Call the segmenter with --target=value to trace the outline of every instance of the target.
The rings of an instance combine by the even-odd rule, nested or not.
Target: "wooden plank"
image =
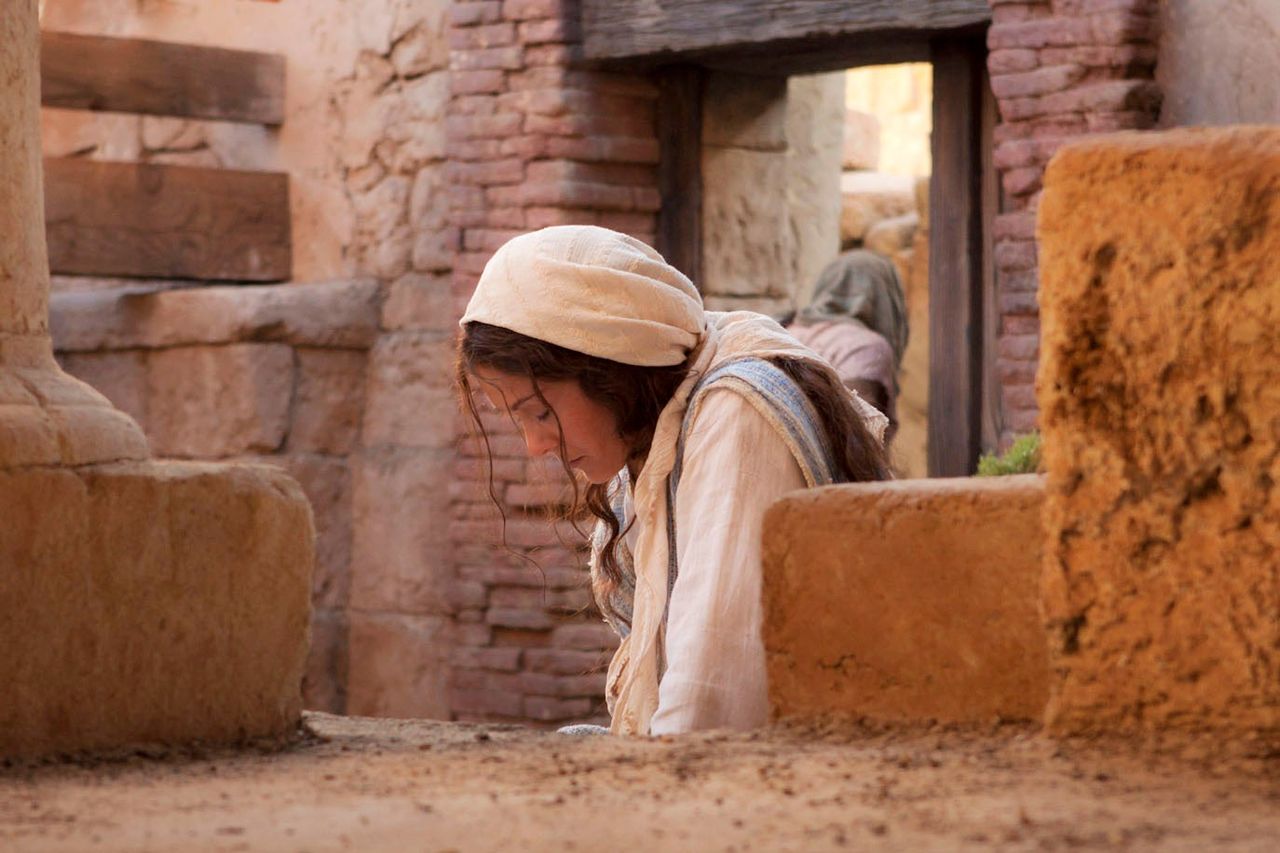
[[[281,55],[144,40],[47,32],[41,34],[42,104],[54,107],[260,123],[279,126],[284,120],[285,59]]]
[[[963,476],[973,473],[979,453],[981,430],[983,328],[982,143],[982,89],[986,50],[981,41],[947,39],[935,42],[933,54],[933,113],[932,146],[933,172],[930,188],[929,312],[930,366],[928,421],[928,469],[930,476]]]
[[[696,2],[654,2],[650,0],[582,0],[584,55],[587,60],[606,61],[664,58],[668,61],[714,51],[733,52],[790,41],[839,42],[853,36],[878,36],[883,41],[897,34],[936,34],[984,26],[992,17],[988,0],[747,0],[700,0]]]
[[[999,372],[997,344],[1001,319],[1001,313],[994,258],[994,221],[1000,206],[1000,180],[993,161],[995,128],[999,120],[997,101],[990,87],[989,76],[984,66],[981,85],[982,105],[981,112],[982,200],[983,280],[982,416],[981,452],[997,451],[1005,426],[1001,383]]]
[[[265,282],[289,279],[292,270],[288,178],[286,174],[58,158],[44,160],[45,212],[51,272],[63,274]]]
[[[701,170],[702,100],[705,87],[705,71],[695,66],[682,66],[666,69],[659,74],[658,129],[660,156],[658,175],[661,206],[658,218],[657,247],[669,263],[686,274],[700,289],[702,274],[702,174]]]

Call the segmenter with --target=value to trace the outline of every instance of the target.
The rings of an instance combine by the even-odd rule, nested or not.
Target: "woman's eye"
[[[541,423],[548,422],[551,418],[551,411],[548,409],[546,409],[536,416],[536,420]]]

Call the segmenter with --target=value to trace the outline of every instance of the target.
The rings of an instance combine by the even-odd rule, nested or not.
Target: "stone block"
[[[300,685],[306,653],[313,535],[309,509],[299,486],[281,472],[260,466],[138,462],[66,470],[39,468],[0,472],[0,566],[0,605],[7,617],[0,621],[0,682],[0,756],[22,756],[116,748],[137,743],[232,743],[255,737],[288,735],[298,723],[301,707]]]
[[[377,281],[360,280],[291,285],[213,287],[141,293],[129,288],[89,292],[57,293],[50,298],[50,329],[56,350],[62,353],[256,341],[323,347],[367,348],[379,333],[380,293]]]
[[[153,351],[148,360],[149,435],[154,453],[160,456],[187,458],[219,458],[248,453],[271,452],[281,447],[287,432],[294,381],[294,352],[285,344],[231,344],[223,346],[183,347]]]
[[[448,485],[452,459],[448,451],[395,450],[368,450],[356,457],[354,483],[351,606],[362,610],[425,614],[449,613],[449,533],[450,519]]]
[[[347,605],[351,585],[353,484],[349,460],[314,454],[286,454],[253,460],[280,467],[298,482],[311,505],[316,532],[315,545],[315,566],[312,591],[313,602],[317,607],[340,608]]]
[[[450,448],[454,442],[457,405],[452,385],[453,333],[402,331],[383,336],[369,354],[369,377],[364,419],[363,441],[366,446],[390,445],[431,449]]]
[[[1048,691],[1048,654],[1039,611],[1042,480],[1029,474],[1017,477],[902,481],[832,487],[796,493],[779,501],[766,514],[763,538],[764,629],[771,709],[775,717],[806,717],[840,713],[890,720],[988,721],[992,718],[1039,719]]]
[[[868,229],[863,241],[863,247],[892,258],[900,253],[911,248],[919,223],[919,216],[914,212],[881,220]],[[904,280],[908,277],[903,275]]]
[[[841,181],[842,203],[840,225],[840,237],[842,245],[863,240],[872,226],[881,220],[910,213],[916,209],[915,198],[915,178],[871,172],[844,173]]]
[[[310,648],[302,683],[302,693],[303,705],[306,709],[338,714],[344,713],[346,708],[347,654],[348,643],[346,614],[342,611],[316,609],[312,616]]]
[[[716,191],[704,193],[704,271],[702,289],[704,294],[760,297],[767,296],[789,296],[792,273],[793,242],[787,206],[778,202],[786,197],[787,173],[786,152],[755,151],[732,148],[705,147],[702,159],[704,183]]]
[[[1039,220],[1043,357],[1038,381],[1048,479],[1045,601],[1054,670],[1048,722],[1057,732],[1179,730],[1280,734],[1280,467],[1280,148],[1280,131],[1272,126],[1119,134],[1064,147],[1049,166]]]
[[[367,357],[365,351],[298,348],[296,352],[298,371],[296,389],[292,404],[292,415],[286,447],[291,452],[325,453],[342,455],[350,452],[358,440],[364,406],[365,373]]]
[[[411,718],[450,719],[450,707],[448,689],[450,630],[448,620],[443,617],[352,611],[349,615],[350,622],[348,654],[349,677],[347,703],[347,712],[354,715]]]
[[[134,419],[145,432],[147,431],[147,374],[146,353],[137,349],[117,352],[79,353],[65,355],[58,360],[65,371],[76,378],[87,383],[100,392],[116,407]]]
[[[878,168],[880,155],[880,121],[874,114],[851,109],[846,111],[843,131],[842,168],[846,170],[874,170]]]
[[[780,152],[786,149],[787,80],[783,77],[764,77],[715,72],[708,77],[703,103],[703,145]]]

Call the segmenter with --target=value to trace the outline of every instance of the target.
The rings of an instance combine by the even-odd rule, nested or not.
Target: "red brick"
[[[540,572],[534,566],[521,562],[519,568],[496,566],[459,566],[460,576],[492,585],[500,585],[510,586],[520,584],[536,589],[575,589],[584,588],[587,582],[585,570],[546,567]],[[486,556],[491,558],[496,554],[491,546]]]
[[[1031,96],[1061,91],[1079,80],[1085,72],[1083,65],[1065,64],[1035,68],[1025,72],[998,74],[991,78],[992,91],[999,98],[1007,98]]]
[[[1029,49],[1003,49],[992,51],[988,56],[988,69],[991,75],[995,75],[1032,70],[1040,66],[1043,61],[1037,51]]]
[[[603,651],[579,651],[559,649],[530,649],[525,652],[524,660],[529,669],[538,672],[544,672],[562,675],[583,675],[602,671],[606,669],[609,661],[609,654]]]
[[[556,181],[552,182],[527,183],[519,188],[518,197],[525,205],[551,207],[558,206],[604,210],[627,211],[637,209],[631,188],[595,182],[581,181]],[[491,190],[488,197],[495,203],[504,196]]]
[[[1034,408],[1036,403],[1034,386],[1029,384],[1019,384],[1017,385],[1005,385],[1003,389],[1003,399],[1008,407],[1012,409],[1027,409]]]
[[[1003,214],[996,216],[993,225],[993,236],[996,241],[1011,240],[1035,240],[1036,216],[1030,212],[1013,213]]]
[[[1005,292],[1034,293],[1038,290],[1038,280],[1037,269],[1031,269],[1018,271],[1002,270],[998,278],[1000,291]]]
[[[591,697],[603,697],[605,684],[605,672],[580,675],[555,675],[532,672],[523,672],[518,677],[518,684],[521,692],[532,695],[562,698]]]
[[[1086,19],[1090,26],[1090,39],[1086,43],[1102,45],[1119,45],[1133,42],[1154,41],[1158,32],[1156,16],[1126,12],[1112,12],[1090,16]]]
[[[607,625],[602,622],[597,624],[562,625],[553,630],[552,645],[557,648],[588,650],[607,649],[615,647],[617,643],[616,636]]]
[[[524,50],[520,46],[495,47],[494,48],[450,51],[450,67],[452,72],[492,69],[511,70],[523,68],[525,64]]]
[[[605,212],[600,215],[598,223],[600,226],[628,234],[651,233],[655,230],[656,223],[654,215],[650,213],[617,213]]]
[[[503,17],[508,20],[517,21],[562,17],[566,12],[564,0],[504,0],[502,7]]]
[[[1057,45],[1071,45],[1087,43],[1093,33],[1088,20],[1054,17],[1031,21],[995,24],[988,29],[987,44],[990,51],[1011,48],[1033,49]]]
[[[579,41],[581,34],[575,20],[570,20],[565,17],[560,18],[522,22],[518,26],[519,43],[526,45],[536,45],[554,43],[560,44]]]
[[[1006,170],[1001,176],[1001,184],[1005,191],[1011,195],[1018,196],[1036,192],[1042,187],[1043,171],[1043,166],[1030,166],[1026,167]]]
[[[1117,112],[1133,110],[1157,110],[1160,102],[1160,89],[1154,82],[1143,80],[1119,80],[1084,86],[1040,98],[1040,107],[1044,113],[1094,112],[1109,111]]]
[[[1040,324],[1038,316],[1022,315],[1007,315],[1001,318],[1001,334],[1008,335],[1026,335],[1031,334],[1038,335],[1040,330]]]
[[[536,229],[558,225],[577,224],[587,225],[596,224],[601,224],[600,220],[606,215],[593,210],[556,207],[531,207],[526,209],[527,228]]]
[[[582,717],[592,713],[594,704],[590,699],[560,699],[536,696],[524,697],[524,715],[532,719],[542,721],[554,721],[561,722]]]
[[[462,251],[455,255],[453,272],[471,273],[477,276],[482,273],[492,253]],[[470,287],[474,288],[474,284]]]
[[[1155,109],[1132,111],[1092,113],[1085,116],[1086,125],[1089,132],[1103,133],[1124,130],[1141,130],[1154,128],[1158,114]]]
[[[1039,335],[1001,335],[998,341],[998,354],[1001,359],[1020,360],[1038,360],[1039,346]]]
[[[477,50],[509,46],[516,43],[516,29],[514,23],[502,22],[462,28],[456,27],[449,31],[449,44],[452,51]]]
[[[996,24],[1031,20],[1047,17],[1053,12],[1048,2],[1006,2],[992,4],[993,8],[992,21]]]
[[[999,309],[1001,314],[1015,314],[1038,315],[1039,309],[1037,294],[1033,292],[1002,292],[999,297]]]
[[[600,95],[619,95],[640,97],[652,100],[657,97],[658,91],[652,80],[642,76],[577,70],[554,66],[540,66],[510,73],[508,82],[512,91],[541,88],[573,89]]]
[[[1122,68],[1133,70],[1148,69],[1156,64],[1157,50],[1154,45],[1140,43],[1117,46],[1081,46],[1062,48],[1047,48],[1039,52],[1040,61],[1049,65],[1072,63],[1095,68],[1099,67]]]
[[[465,713],[502,716],[514,718],[524,716],[524,698],[518,693],[494,690],[452,688],[449,692],[449,708],[456,713]]]
[[[525,66],[535,69],[539,65],[567,65],[582,60],[582,51],[578,45],[537,45],[533,47],[525,47]]]
[[[588,162],[602,162],[636,164],[657,164],[659,157],[659,146],[656,138],[641,138],[595,136],[587,138],[577,137],[551,137],[546,151],[550,157],[565,158]]]
[[[459,580],[452,583],[446,593],[450,605],[457,609],[482,608],[486,607],[488,603],[488,591],[486,585],[473,581]]]
[[[479,24],[488,24],[502,20],[502,5],[500,0],[482,0],[482,2],[468,2],[464,0],[458,0],[449,4],[450,24],[455,27],[464,27]]]
[[[1038,410],[1034,408],[1016,408],[1006,405],[1005,418],[1006,423],[1013,433],[1025,433],[1038,428]]]
[[[502,92],[504,88],[504,72],[500,70],[473,70],[469,71],[455,70],[450,73],[450,90],[453,95],[482,94],[492,94]]]
[[[994,251],[996,265],[1001,270],[1009,270],[1013,271],[1033,269],[1036,265],[1036,244],[1031,241],[1001,241],[996,244]]]
[[[494,114],[497,110],[499,100],[498,96],[487,94],[479,95],[459,95],[454,97],[449,106],[449,110],[452,115],[482,116]]]
[[[492,116],[450,116],[446,119],[447,133],[451,139],[467,139],[493,137],[509,137],[519,132],[524,119],[519,113],[500,113]]]
[[[524,232],[517,230],[483,229],[467,229],[464,235],[464,249],[471,251],[485,251],[494,252],[511,239]]]
[[[525,160],[529,160],[546,157],[549,151],[549,139],[546,135],[532,134],[528,135],[514,136],[501,141],[501,153],[505,156],[514,156]]]
[[[453,666],[463,668],[517,672],[520,668],[525,651],[516,647],[483,648],[471,647],[459,647],[452,650],[450,654],[450,662]]]
[[[1038,367],[1037,361],[1005,359],[998,359],[998,374],[1002,384],[1034,383]]]

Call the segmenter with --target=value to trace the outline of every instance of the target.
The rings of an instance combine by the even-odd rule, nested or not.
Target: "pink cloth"
[[[873,381],[885,387],[887,404],[885,413],[892,424],[896,424],[896,399],[898,391],[893,348],[884,337],[856,321],[833,320],[816,322],[810,325],[791,325],[788,330],[795,338],[828,361],[846,385],[855,380]]]

